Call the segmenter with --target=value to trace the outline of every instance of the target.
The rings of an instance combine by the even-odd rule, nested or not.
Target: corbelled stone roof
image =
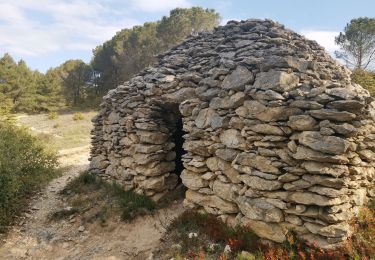
[[[285,241],[285,229],[293,230],[303,238],[317,242],[323,246],[336,245],[351,234],[347,221],[358,212],[358,208],[374,193],[368,188],[374,181],[375,133],[372,99],[368,91],[350,81],[350,71],[332,59],[318,44],[299,35],[270,20],[249,20],[239,22],[231,21],[225,26],[218,27],[211,33],[205,33],[188,39],[179,45],[158,56],[158,62],[147,68],[129,81],[111,91],[105,96],[99,114],[93,121],[95,126],[92,141],[91,171],[100,174],[103,178],[118,181],[126,189],[131,189],[157,199],[175,186],[179,177],[175,167],[176,150],[178,122],[182,117],[184,132],[184,148],[187,153],[182,156],[184,170],[180,177],[187,188],[185,206],[193,208],[202,207],[210,213],[219,215],[229,223],[239,222],[250,226],[259,236],[279,242]]]

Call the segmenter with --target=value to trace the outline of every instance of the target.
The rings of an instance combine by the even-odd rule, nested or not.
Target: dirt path
[[[182,204],[176,204],[151,216],[138,217],[133,223],[125,223],[119,219],[108,220],[108,224],[104,227],[94,223],[83,226],[79,217],[70,220],[52,221],[47,220],[50,214],[68,206],[58,192],[63,189],[68,181],[87,168],[88,146],[60,151],[61,161],[62,166],[68,166],[67,170],[63,176],[52,181],[31,204],[30,211],[25,214],[25,219],[11,230],[0,248],[0,259],[90,259],[152,259],[152,252],[156,250],[165,231],[166,224],[182,211]]]

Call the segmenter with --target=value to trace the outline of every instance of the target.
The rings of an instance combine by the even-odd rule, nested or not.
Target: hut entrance
[[[187,152],[183,149],[183,145],[184,141],[183,136],[185,133],[183,130],[183,124],[182,117],[179,117],[176,122],[175,131],[172,136],[172,139],[175,145],[174,150],[176,154],[175,161],[175,172],[179,177],[179,182],[180,184],[181,180],[180,176],[184,167],[183,166],[182,156]]]
[[[186,133],[183,129],[183,119],[181,114],[178,108],[178,103],[164,103],[161,105],[162,109],[162,115],[164,123],[168,129],[170,133],[170,140],[174,145],[173,151],[175,152],[175,173],[178,177],[178,183],[181,183],[181,179],[180,176],[184,168],[182,159],[184,154],[187,152],[183,148],[184,140],[184,136]]]

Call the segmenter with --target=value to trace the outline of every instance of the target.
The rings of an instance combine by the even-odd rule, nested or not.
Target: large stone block
[[[208,181],[202,178],[200,174],[189,171],[185,169],[180,176],[183,184],[187,187],[192,190],[197,190],[201,188],[209,186],[208,185]]]
[[[263,172],[270,173],[279,174],[279,169],[271,164],[271,161],[265,157],[250,153],[243,152],[243,153],[237,155],[237,156],[233,163],[235,165],[249,166],[259,170]]]
[[[263,222],[265,221],[252,220],[247,218],[243,218],[242,220],[242,224],[249,227],[260,237],[268,239],[272,241],[278,242],[281,243],[285,241],[286,239],[286,235],[287,231],[282,229],[283,228],[279,225],[274,223]]]
[[[320,132],[312,131],[303,131],[299,136],[299,143],[300,143],[313,149],[320,152],[337,155],[344,154],[347,150],[349,146],[349,143],[345,140],[339,137],[333,136],[324,136],[319,133]]]
[[[254,81],[254,76],[251,71],[249,71],[246,67],[242,66],[238,66],[232,73],[226,76],[222,83],[221,87],[224,89],[240,90],[244,89],[245,84],[252,84]]]
[[[258,73],[253,87],[265,90],[271,89],[272,90],[282,92],[289,91],[297,87],[299,82],[299,77],[293,73],[289,73],[282,71],[270,70],[272,71]]]
[[[212,207],[217,208],[224,213],[238,213],[238,208],[236,204],[222,199],[214,195],[206,195],[190,190],[189,189],[186,193],[186,199],[199,205],[208,207]]]

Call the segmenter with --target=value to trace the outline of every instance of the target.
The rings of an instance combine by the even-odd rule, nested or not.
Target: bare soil
[[[50,215],[69,206],[65,198],[59,194],[70,180],[86,169],[88,165],[89,143],[86,144],[59,150],[61,166],[66,169],[64,174],[53,181],[31,201],[29,210],[21,217],[19,223],[14,226],[0,244],[0,259],[110,259],[152,259],[153,252],[157,252],[170,221],[180,214],[183,210],[181,203],[176,203],[151,215],[139,217],[129,223],[122,221],[119,216],[106,220],[106,226],[100,225],[96,222],[90,223],[84,222],[79,214],[72,219],[63,219],[51,222]],[[44,131],[51,131],[46,127]]]

